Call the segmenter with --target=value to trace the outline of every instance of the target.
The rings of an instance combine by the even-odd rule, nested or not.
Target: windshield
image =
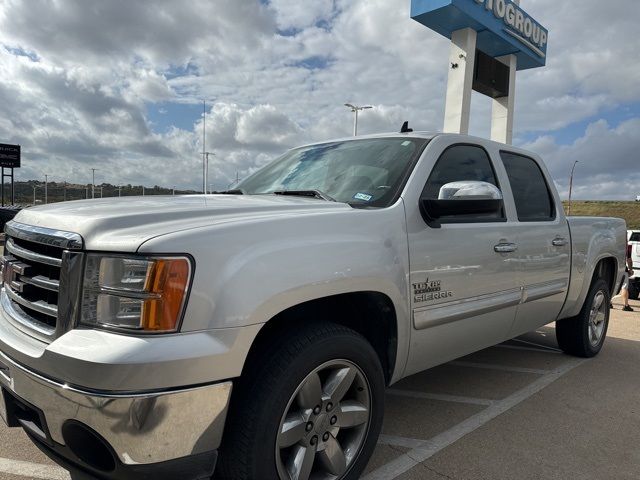
[[[402,137],[398,138],[379,138],[327,143],[299,148],[288,152],[240,183],[236,188],[247,194],[271,194],[275,192],[317,191],[337,201],[356,205],[382,207],[388,206],[395,198],[414,162],[418,157],[427,141],[426,139]]]

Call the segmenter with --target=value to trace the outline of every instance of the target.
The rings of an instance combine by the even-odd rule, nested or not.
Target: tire
[[[629,287],[628,291],[629,295],[629,298],[633,300],[638,300],[640,295],[640,280],[634,280],[636,281],[629,280]]]
[[[291,331],[286,331],[274,339],[268,350],[254,359],[235,387],[215,478],[239,480],[259,479],[268,480],[297,478],[307,480],[310,460],[314,478],[333,478],[337,480],[356,480],[365,468],[374,449],[381,429],[384,407],[385,380],[380,360],[370,344],[359,334],[346,327],[330,323],[316,323]],[[306,459],[295,475],[288,475],[295,464],[292,459],[297,456]],[[341,457],[340,451],[349,452]],[[285,435],[285,430],[293,435]]]
[[[568,354],[580,357],[589,358],[593,357],[599,353],[604,343],[608,327],[610,307],[610,293],[606,282],[602,279],[598,279],[592,283],[580,313],[574,317],[561,320],[556,322],[556,338],[561,349]]]

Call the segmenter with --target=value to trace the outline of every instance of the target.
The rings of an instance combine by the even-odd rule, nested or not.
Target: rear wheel
[[[357,333],[345,327],[333,324],[317,324],[280,335],[265,355],[252,365],[250,375],[243,379],[235,393],[222,449],[216,478],[240,479],[325,480],[350,480],[359,478],[373,452],[382,423],[384,390],[384,374],[377,355],[369,343]]]
[[[556,322],[556,335],[559,346],[566,353],[577,356],[589,358],[598,354],[604,343],[608,327],[610,306],[610,293],[606,282],[599,278],[591,286],[582,309],[577,316]]]

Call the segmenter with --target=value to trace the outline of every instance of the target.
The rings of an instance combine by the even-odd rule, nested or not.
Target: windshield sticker
[[[363,193],[356,193],[353,198],[357,200],[370,201],[373,197],[374,196]]]

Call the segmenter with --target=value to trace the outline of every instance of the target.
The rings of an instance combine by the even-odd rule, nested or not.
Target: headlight
[[[177,331],[183,311],[191,274],[191,265],[189,259],[184,257],[141,258],[88,254],[84,279],[81,324],[89,326],[100,326],[149,333],[164,333]]]

